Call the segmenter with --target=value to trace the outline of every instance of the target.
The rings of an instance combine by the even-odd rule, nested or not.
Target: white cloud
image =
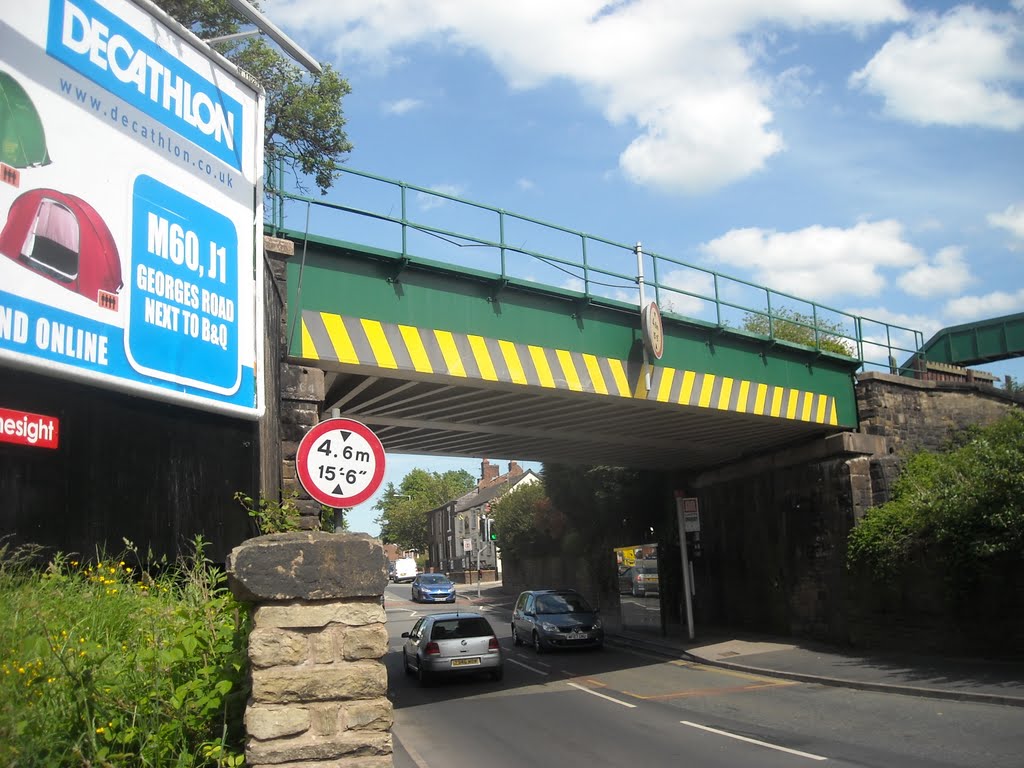
[[[980,296],[967,296],[959,297],[948,302],[945,308],[946,313],[957,322],[962,322],[1019,312],[1024,304],[1024,288],[1012,292],[996,291]]]
[[[929,14],[919,16],[910,33],[901,31],[894,34],[865,67],[851,76],[850,85],[859,86],[884,98],[886,112],[895,118],[921,124],[972,125],[1005,130],[1017,130],[1024,126],[1024,101],[1011,90],[1010,84],[1024,82],[1024,59],[1021,54],[1024,37],[1024,25],[1019,15],[999,14],[964,4],[939,17]]]
[[[425,211],[437,208],[445,205],[448,201],[446,198],[422,192],[417,192],[416,199],[421,210]],[[438,184],[430,187],[431,190],[456,197],[460,197],[464,196],[465,189],[462,185],[450,184]]]
[[[856,307],[846,308],[848,313],[862,317],[861,328],[863,339],[866,343],[865,357],[877,363],[891,354],[901,363],[937,332],[947,325],[933,314],[910,314],[893,311],[883,307],[874,307]],[[915,335],[915,331],[920,332],[920,336]]]
[[[905,292],[918,297],[929,297],[945,294],[960,293],[963,288],[974,280],[963,258],[963,249],[951,246],[940,250],[931,263],[923,263],[915,266],[898,278],[898,284]]]
[[[1020,203],[1008,206],[1002,213],[997,213],[989,214],[987,218],[988,223],[992,226],[1008,230],[1016,239],[1024,240],[1024,203]],[[1020,1],[1024,4],[1024,0]]]
[[[517,188],[522,191],[530,191],[535,188],[535,184],[532,180],[525,178],[517,179],[515,183]]]
[[[913,268],[925,262],[923,254],[903,239],[901,224],[892,220],[875,222],[862,222],[849,229],[815,226],[792,232],[778,232],[756,228],[732,230],[721,237],[702,245],[701,250],[716,263],[751,271],[753,280],[779,291],[818,301],[841,295],[872,296],[880,294],[887,283],[881,270],[889,268]]]
[[[390,102],[385,102],[383,106],[384,110],[387,114],[399,115],[403,115],[414,110],[421,108],[424,104],[422,100],[411,98],[405,98]]]
[[[787,69],[778,74],[775,79],[773,90],[777,102],[799,107],[804,105],[810,98],[819,95],[822,91],[821,86],[812,83],[814,76],[813,70],[808,65],[799,65]]]
[[[826,24],[857,31],[874,24],[904,20],[909,16],[901,0],[778,0],[770,4],[759,0],[635,0],[613,4],[603,0],[520,0],[516,3],[401,0],[279,0],[274,7],[275,17],[286,20],[288,28],[318,41],[337,56],[381,63],[398,59],[414,45],[427,44],[454,51],[475,51],[487,56],[513,89],[537,88],[555,80],[571,82],[611,123],[633,127],[637,133],[619,155],[622,173],[635,183],[691,193],[717,188],[754,173],[785,146],[783,139],[772,126],[768,77],[757,69],[760,45],[772,44],[770,38],[755,39],[751,34],[767,24],[803,30]]]
[[[659,277],[659,282],[668,288],[674,288],[692,294],[714,298],[714,280],[711,274],[700,269],[675,269]],[[662,289],[661,294],[661,310],[689,317],[698,317],[706,313],[710,307],[709,302],[693,296]]]

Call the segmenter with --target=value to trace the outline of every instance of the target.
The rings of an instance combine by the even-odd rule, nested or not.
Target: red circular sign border
[[[386,456],[381,442],[374,432],[361,422],[344,418],[332,418],[315,424],[303,437],[299,444],[296,456],[296,474],[304,490],[315,500],[326,506],[334,508],[346,508],[353,507],[365,501],[378,490],[382,482],[385,469]],[[325,493],[316,486],[308,472],[307,461],[313,443],[324,433],[343,429],[357,433],[366,440],[374,454],[375,462],[374,473],[366,489],[353,497],[336,497]]]

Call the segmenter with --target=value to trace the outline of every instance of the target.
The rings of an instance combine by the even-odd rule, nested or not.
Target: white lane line
[[[637,705],[630,703],[624,702],[615,698],[595,691],[586,687],[570,682],[566,683],[571,687],[628,708],[636,708]]]
[[[824,761],[828,759],[826,757],[805,752],[776,745],[720,730],[688,721],[680,721],[682,724],[716,734],[775,750],[818,761]]]
[[[537,666],[545,668],[550,669],[551,665],[547,663],[537,660],[533,661]],[[517,654],[522,657],[528,657],[536,659],[535,654],[525,654],[521,652]]]
[[[508,658],[507,661],[522,667],[530,671],[543,676],[547,676],[550,674],[548,672],[538,669],[523,663],[511,658]]]

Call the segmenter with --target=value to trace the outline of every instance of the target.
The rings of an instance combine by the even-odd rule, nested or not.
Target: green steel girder
[[[289,355],[303,358],[303,341],[299,321],[303,312],[326,313],[424,329],[438,330],[625,361],[636,360],[643,354],[640,321],[635,305],[602,299],[586,299],[576,292],[515,280],[499,280],[498,276],[353,244],[296,233],[283,233],[296,243],[296,255],[288,262]],[[665,317],[665,352],[654,365],[831,396],[835,402],[835,426],[851,428],[857,424],[853,377],[860,361],[693,320]]]
[[[929,361],[962,366],[968,366],[999,361],[1024,356],[1024,313],[1017,313],[947,328],[940,330],[923,346],[922,355]]]

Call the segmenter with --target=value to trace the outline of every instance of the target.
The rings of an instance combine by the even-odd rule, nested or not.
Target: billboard
[[[262,345],[262,95],[227,63],[187,33],[181,33],[145,0],[0,0],[0,363],[203,409],[256,418],[264,408],[260,369]]]

